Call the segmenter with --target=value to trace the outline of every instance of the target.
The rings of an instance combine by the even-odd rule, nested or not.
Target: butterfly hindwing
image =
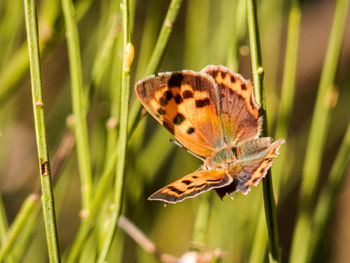
[[[234,73],[229,69],[223,66],[218,66],[208,65],[201,72],[207,73],[213,77],[219,88],[221,102],[219,112],[220,117],[223,124],[224,138],[225,142],[235,144],[239,142],[253,139],[258,137],[261,131],[261,125],[262,121],[259,117],[259,107],[255,102],[253,94],[253,84],[249,81],[245,80],[240,74]]]
[[[233,183],[217,190],[216,191],[221,198],[227,193],[240,191],[244,194],[248,193],[251,185],[256,186],[265,175],[272,164],[274,158],[279,155],[278,151],[280,147],[284,142],[282,139],[272,142],[272,138],[267,137],[265,138],[260,138],[240,144],[236,149],[237,161],[230,165],[228,172],[233,178]]]
[[[215,188],[224,187],[232,183],[232,177],[227,175],[226,171],[222,170],[200,170],[193,173],[189,174],[178,180],[164,187],[153,194],[147,199],[152,200],[156,200],[163,201],[169,203],[175,203],[180,202],[188,198],[192,198],[200,194]]]
[[[217,85],[211,76],[206,74],[189,71],[180,71],[182,72],[163,73],[159,73],[158,76],[151,76],[141,81],[136,84],[136,93],[144,107],[150,112],[152,116],[174,135],[177,140],[189,150],[201,156],[210,156],[214,148],[222,144],[222,133],[218,111],[220,107],[219,95]]]

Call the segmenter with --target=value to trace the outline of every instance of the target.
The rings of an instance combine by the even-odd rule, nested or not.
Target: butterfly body
[[[272,163],[273,158],[278,157],[278,149],[285,140],[278,140],[273,142],[272,138],[258,138],[261,131],[262,120],[259,116],[259,107],[254,101],[252,84],[241,76],[222,66],[207,66],[201,72],[187,71],[168,73],[160,73],[156,76],[151,76],[141,81],[136,84],[136,92],[141,102],[152,116],[166,128],[183,146],[196,155],[203,156],[205,160],[200,170],[190,174],[161,189],[152,195],[148,199],[175,203],[213,189],[218,193],[221,198],[227,193],[238,191],[247,194],[250,185],[256,185],[265,175]]]

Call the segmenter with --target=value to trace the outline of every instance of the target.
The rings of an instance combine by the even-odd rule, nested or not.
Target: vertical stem
[[[342,143],[332,167],[329,176],[328,180],[325,185],[325,187],[322,191],[314,213],[312,231],[313,229],[313,236],[310,242],[310,248],[308,251],[308,258],[307,262],[313,262],[313,258],[315,254],[317,248],[321,240],[322,235],[324,232],[336,207],[337,201],[342,187],[347,174],[346,171],[349,165],[350,161],[350,123],[349,123]]]
[[[88,235],[89,231],[93,226],[93,221],[95,216],[97,215],[100,204],[103,200],[107,188],[110,184],[112,174],[116,161],[118,157],[118,148],[111,155],[105,167],[105,168],[95,192],[90,212],[88,217],[82,223],[79,229],[67,259],[67,263],[72,263],[77,261],[77,258],[80,252],[80,249],[85,240],[86,236]],[[160,60],[162,59],[169,36],[172,30],[172,25],[170,28],[170,32],[166,30],[161,30],[162,34],[159,35],[156,46],[153,52],[158,54],[156,55],[151,55],[156,57]],[[167,28],[168,24],[166,21],[174,23],[178,13],[180,5],[183,0],[173,0],[169,8],[168,13],[162,26]],[[130,135],[133,131],[137,123],[138,118],[138,114],[141,109],[141,104],[136,100],[130,113],[129,122],[128,134]],[[149,70],[157,71],[157,68],[151,68]]]
[[[293,103],[295,86],[297,62],[298,47],[301,16],[298,0],[292,0],[291,7],[289,14],[288,32],[286,50],[286,57],[284,65],[284,71],[283,78],[279,119],[276,132],[276,138],[287,138],[288,134],[289,121]],[[250,255],[250,262],[261,262],[264,260],[267,241],[263,221],[263,211],[261,210],[259,221],[256,232],[256,237],[254,240],[252,251]],[[277,174],[277,184],[276,195],[278,196],[282,179],[282,170],[285,166],[288,159],[287,158],[285,147],[282,147],[281,151],[281,159],[276,160],[273,169],[274,173]]]
[[[264,119],[263,135],[267,135],[267,121],[265,99],[263,85],[264,69],[263,71],[261,55],[259,35],[256,11],[256,0],[247,0],[247,9],[248,29],[251,57],[254,85],[254,93],[256,101],[261,107],[261,112]],[[269,171],[263,181],[263,190],[265,213],[266,220],[269,238],[270,260],[272,262],[280,262],[280,253],[278,235],[277,226],[276,209],[273,190],[271,172]]]
[[[91,174],[91,168],[87,126],[86,119],[86,113],[83,106],[84,100],[83,86],[81,64],[79,39],[77,25],[74,16],[74,7],[71,0],[61,0],[63,12],[65,20],[67,45],[68,48],[71,84],[72,104],[73,112],[75,118],[76,124],[74,129],[75,133],[77,148],[78,161],[81,183],[82,205],[83,210],[88,213],[89,212],[92,183]]]
[[[206,243],[210,215],[211,205],[211,201],[212,193],[206,195],[204,195],[199,198],[199,200],[196,218],[194,225],[192,240],[197,243],[204,244]]]
[[[309,243],[311,239],[311,217],[313,212],[312,205],[314,200],[315,192],[320,173],[321,163],[324,146],[328,130],[331,112],[334,105],[331,98],[335,96],[333,86],[339,58],[345,28],[347,11],[349,0],[337,0],[333,23],[325,60],[321,76],[309,137],[303,171],[301,187],[299,198],[299,207],[295,230],[294,232],[290,260],[292,263],[296,262],[301,263],[306,261],[309,251]]]
[[[146,76],[152,74],[156,72],[161,62],[171,33],[173,28],[173,25],[176,19],[181,5],[183,0],[172,0],[169,7],[167,14],[164,21],[156,43],[149,63],[145,73]],[[131,130],[133,130],[138,119],[139,114],[142,108],[141,103],[137,100],[135,100],[132,108],[130,114],[130,124]]]
[[[60,262],[55,216],[54,201],[51,182],[51,174],[47,147],[46,132],[42,92],[39,45],[38,37],[37,16],[35,5],[35,0],[24,0],[27,37],[28,41],[28,47],[30,66],[32,93],[32,98],[35,130],[36,136],[40,175],[41,181],[42,199],[42,204],[48,249],[49,257],[50,262]]]
[[[122,203],[122,197],[124,181],[125,160],[128,137],[128,124],[129,102],[130,78],[130,69],[134,56],[134,48],[130,41],[130,15],[129,0],[123,0],[122,10],[123,22],[123,33],[124,37],[123,46],[124,50],[122,74],[121,101],[120,118],[119,135],[117,148],[118,150],[118,162],[116,170],[116,174],[114,198],[114,209],[112,213],[112,217],[102,249],[101,253],[98,260],[99,263],[105,262],[105,260],[113,240],[113,238],[116,232],[118,220],[121,211]]]

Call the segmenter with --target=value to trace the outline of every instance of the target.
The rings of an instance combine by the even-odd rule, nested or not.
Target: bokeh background
[[[161,187],[198,168],[201,162],[167,140],[172,136],[149,116],[142,115],[128,145],[123,213],[161,249],[174,256],[180,256],[195,247],[201,251],[211,251],[218,249],[226,252],[222,262],[251,262],[259,217],[263,204],[262,185],[254,187],[246,197],[236,192],[232,201],[228,196],[221,200],[213,193],[207,193],[200,197],[164,207],[162,203],[148,201],[147,197]],[[23,1],[18,0],[0,1],[0,177],[1,205],[3,217],[11,225],[27,196],[36,191],[40,186],[31,100]],[[305,0],[300,2],[301,18],[295,78],[295,96],[290,98],[292,107],[282,156],[276,159],[274,166],[279,166],[278,171],[272,173],[279,202],[277,212],[278,226],[283,262],[288,261],[298,210],[298,196],[313,112],[337,0]],[[87,99],[86,105],[91,162],[94,186],[98,184],[109,156],[115,145],[117,128],[111,124],[111,116],[118,116],[122,46],[120,2],[105,0],[74,0],[79,32],[84,88]],[[246,23],[245,0],[184,0],[181,7],[158,72],[188,69],[199,71],[208,64],[224,64],[248,79],[252,79],[252,73]],[[37,2],[39,14],[44,102],[47,124],[48,142],[51,160],[55,160],[59,147],[71,130],[70,117],[72,113],[69,70],[64,21],[60,1],[42,0]],[[262,58],[265,74],[265,87],[270,134],[275,137],[280,117],[281,88],[284,76],[286,45],[291,1],[266,0],[257,2]],[[317,197],[325,185],[350,120],[350,18],[348,14],[333,91],[329,95],[332,110],[313,205],[317,203]],[[160,0],[131,0],[132,42],[135,47],[135,59],[131,72],[131,105],[135,102],[134,83],[145,76],[146,69],[170,1]],[[75,147],[65,158],[55,180],[55,198],[61,254],[67,253],[74,239],[81,220],[79,214],[81,207],[80,182]],[[312,262],[350,262],[350,226],[350,178],[346,175],[338,191],[339,198]],[[36,221],[28,221],[33,227],[28,236],[13,253],[17,262],[47,262],[43,219],[40,213]],[[152,255],[146,252],[119,228],[108,259],[112,262],[157,262]],[[81,262],[93,262],[99,250],[97,241],[103,234],[109,219],[113,187],[109,186],[94,230],[87,239],[81,257]],[[108,56],[102,59],[104,68],[100,75],[95,66],[107,38],[109,42]],[[194,230],[200,210],[208,221],[200,232]],[[192,244],[192,240],[200,240],[202,244]],[[261,262],[268,260],[266,254]]]

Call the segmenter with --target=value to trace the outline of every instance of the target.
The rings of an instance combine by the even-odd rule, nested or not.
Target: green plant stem
[[[284,65],[284,70],[282,88],[281,99],[280,114],[276,132],[276,138],[287,138],[289,123],[294,97],[298,49],[301,15],[298,0],[293,0],[289,14],[288,32],[286,50],[286,57]],[[261,210],[257,227],[256,233],[249,262],[263,262],[265,255],[267,240],[266,231],[263,222],[264,218],[263,214],[263,210]],[[278,197],[282,180],[282,172],[287,163],[287,153],[284,146],[279,152],[281,152],[280,160],[276,160],[273,168],[274,174],[277,174],[277,183],[276,194]]]
[[[337,201],[347,174],[346,171],[349,165],[350,161],[350,123],[349,123],[342,143],[332,167],[330,173],[329,177],[322,192],[321,192],[319,200],[317,204],[313,218],[313,223],[312,227],[313,235],[312,239],[310,241],[310,248],[308,251],[308,255],[307,262],[313,262],[313,258],[320,242],[323,234],[331,218],[336,207]]]
[[[80,49],[78,31],[75,19],[73,2],[70,0],[61,0],[63,12],[65,20],[66,30],[66,35],[69,59],[69,63],[71,82],[72,103],[73,113],[76,121],[74,130],[76,139],[78,160],[78,164],[80,173],[82,201],[82,209],[89,213],[92,184],[91,166],[90,157],[87,125],[86,120],[86,113],[83,105],[84,101],[82,74],[81,66]]]
[[[20,210],[20,212],[16,217],[15,221],[12,224],[10,228],[7,233],[6,240],[6,242],[2,244],[0,251],[0,262],[1,262],[7,257],[9,252],[12,248],[15,241],[25,225],[29,216],[33,210],[33,209],[37,203],[38,198],[39,199],[38,195],[34,194],[31,194],[25,201],[22,206]]]
[[[208,231],[209,220],[210,216],[211,204],[211,199],[212,195],[211,194],[207,194],[200,197],[200,199],[198,203],[199,206],[197,210],[196,220],[195,220],[193,233],[192,240],[197,243],[202,244],[206,244]]]
[[[183,0],[172,0],[169,7],[167,14],[164,21],[152,54],[149,64],[144,75],[146,76],[155,73],[158,69],[165,51],[165,49],[168,43],[169,38],[173,28],[173,25],[176,19],[181,5]],[[142,107],[141,103],[137,100],[135,100],[132,108],[130,112],[130,126],[133,131],[138,121],[139,117]]]
[[[246,35],[246,28],[247,26],[245,18],[246,16],[246,0],[240,0],[237,2],[237,6],[235,12],[236,13],[235,17],[234,30],[232,33],[232,41],[227,57],[227,62],[226,62],[228,67],[235,72],[238,72],[239,64],[239,49],[242,42]]]
[[[107,187],[109,187],[112,176],[112,172],[114,168],[116,162],[118,158],[118,148],[112,154],[109,159],[107,163],[101,178],[99,184],[96,189],[92,203],[89,215],[82,223],[79,229],[69,254],[68,255],[67,262],[70,263],[76,262],[78,256],[80,252],[80,249],[86,238],[94,223],[94,219],[98,212],[101,204],[105,196]],[[171,32],[169,32],[166,30],[161,30],[162,34],[159,35],[156,46],[153,52],[157,53],[157,56],[153,55],[152,56],[160,60],[162,59],[169,36]],[[172,0],[167,14],[164,22],[162,27],[168,27],[166,21],[170,21],[172,25],[175,21],[182,0]],[[137,101],[135,101],[129,118],[128,133],[130,137],[135,128],[138,120],[139,113],[141,109],[141,104]],[[157,68],[148,67],[148,70],[154,70],[151,72],[156,72]],[[159,65],[160,62],[156,63],[152,63]],[[169,12],[172,13],[170,16]],[[171,18],[173,20],[168,20]],[[172,26],[169,28],[172,29]]]
[[[247,0],[247,8],[248,30],[250,47],[254,86],[254,93],[256,102],[261,106],[261,110],[264,121],[263,135],[267,135],[267,121],[265,99],[263,85],[263,81],[264,71],[262,65],[259,36],[258,25],[256,11],[256,0]],[[271,172],[269,171],[263,181],[263,190],[265,213],[267,227],[269,238],[270,262],[280,262],[281,257],[280,254],[277,226],[276,209],[273,190]]]
[[[339,58],[346,20],[347,9],[349,2],[348,0],[337,0],[332,28],[327,51],[320,82],[311,127],[306,153],[302,177],[301,189],[299,197],[299,207],[297,220],[293,238],[292,247],[290,258],[290,262],[295,262],[302,263],[306,261],[309,250],[309,243],[311,239],[311,217],[313,213],[312,205],[314,200],[315,192],[320,173],[322,155],[329,125],[330,117],[333,106],[332,97],[334,97],[333,85]]]
[[[108,228],[107,235],[104,241],[101,254],[99,256],[98,262],[102,263],[105,262],[107,255],[112,243],[117,228],[118,218],[119,218],[122,206],[122,198],[124,183],[125,162],[128,137],[128,124],[129,102],[130,78],[130,69],[134,55],[134,50],[132,45],[130,42],[130,19],[129,0],[123,0],[122,10],[123,24],[123,33],[124,37],[123,46],[124,51],[123,62],[122,76],[121,99],[120,121],[118,142],[117,146],[118,152],[118,162],[116,170],[116,174],[113,210],[110,224]]]
[[[49,257],[50,262],[60,262],[60,259],[55,217],[54,200],[51,182],[51,176],[48,152],[47,147],[46,133],[43,102],[41,81],[39,43],[38,38],[37,13],[36,15],[35,0],[24,0],[27,37],[31,76],[32,96],[35,129],[37,145],[41,183],[42,197],[41,196],[46,233]]]

